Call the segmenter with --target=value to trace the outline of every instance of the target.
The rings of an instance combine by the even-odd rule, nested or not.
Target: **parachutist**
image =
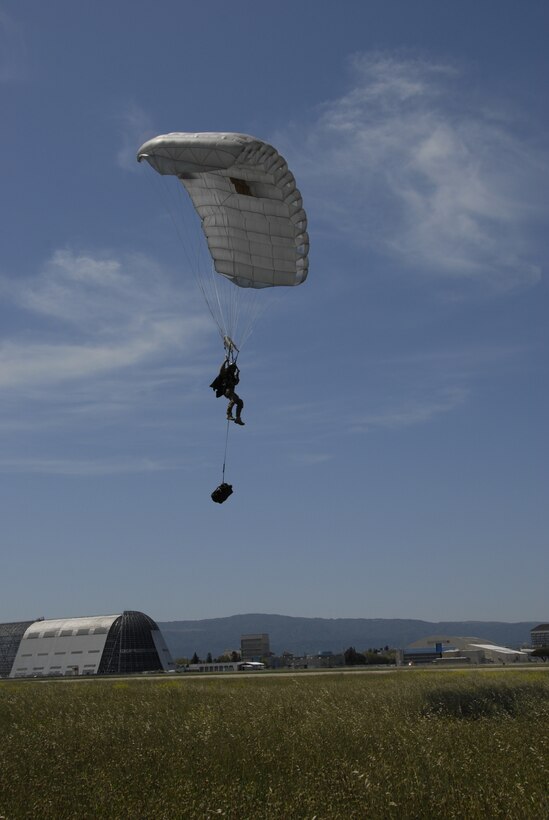
[[[222,483],[212,492],[211,496],[212,500],[216,503],[222,504],[233,492],[232,485],[226,483]]]
[[[227,356],[222,364],[219,373],[210,386],[215,392],[217,398],[224,396],[229,399],[227,410],[227,419],[232,421],[241,426],[245,426],[241,418],[241,414],[244,404],[242,400],[235,391],[235,387],[239,382],[239,369],[235,361],[231,362]],[[232,417],[232,410],[236,405],[236,417]]]

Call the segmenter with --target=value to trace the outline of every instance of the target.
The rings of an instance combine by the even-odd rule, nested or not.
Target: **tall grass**
[[[395,672],[377,676],[335,674],[221,679],[191,678],[166,680],[5,682],[0,685],[0,817],[63,820],[67,818],[228,818],[524,818],[549,818],[549,682],[543,672]]]

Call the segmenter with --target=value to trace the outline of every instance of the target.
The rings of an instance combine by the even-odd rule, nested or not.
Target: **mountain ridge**
[[[191,657],[195,651],[202,658],[209,652],[215,657],[226,651],[240,648],[240,638],[242,634],[269,633],[271,649],[276,655],[286,651],[298,655],[325,651],[341,652],[351,645],[359,651],[374,647],[402,648],[413,642],[432,635],[474,636],[500,645],[517,647],[530,641],[530,630],[542,621],[511,622],[470,620],[460,621],[428,621],[416,619],[356,618],[311,618],[261,613],[248,613],[216,618],[157,622],[174,657]]]

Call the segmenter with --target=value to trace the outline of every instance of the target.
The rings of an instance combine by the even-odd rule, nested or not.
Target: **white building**
[[[148,616],[140,612],[127,611],[111,615],[35,621],[21,624],[21,629],[10,629],[11,624],[0,624],[0,646],[4,647],[4,674],[10,677],[32,677],[48,675],[126,674],[150,671],[166,671],[173,667],[169,651],[157,624]]]
[[[493,663],[504,664],[528,661],[530,652],[499,646],[485,639],[474,637],[435,635],[417,641],[411,644],[403,651],[402,662],[407,663],[452,662],[478,664]]]

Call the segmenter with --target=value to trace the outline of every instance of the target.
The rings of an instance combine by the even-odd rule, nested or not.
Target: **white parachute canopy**
[[[143,144],[137,154],[138,161],[146,160],[159,174],[176,176],[185,187],[199,216],[217,276],[201,282],[202,290],[221,333],[233,337],[235,310],[235,288],[231,287],[228,294],[217,285],[222,276],[239,289],[258,289],[301,284],[307,278],[309,241],[307,231],[307,220],[300,192],[285,160],[273,147],[251,136],[234,133],[173,133],[156,137]],[[199,271],[199,278],[208,275],[207,271]]]

